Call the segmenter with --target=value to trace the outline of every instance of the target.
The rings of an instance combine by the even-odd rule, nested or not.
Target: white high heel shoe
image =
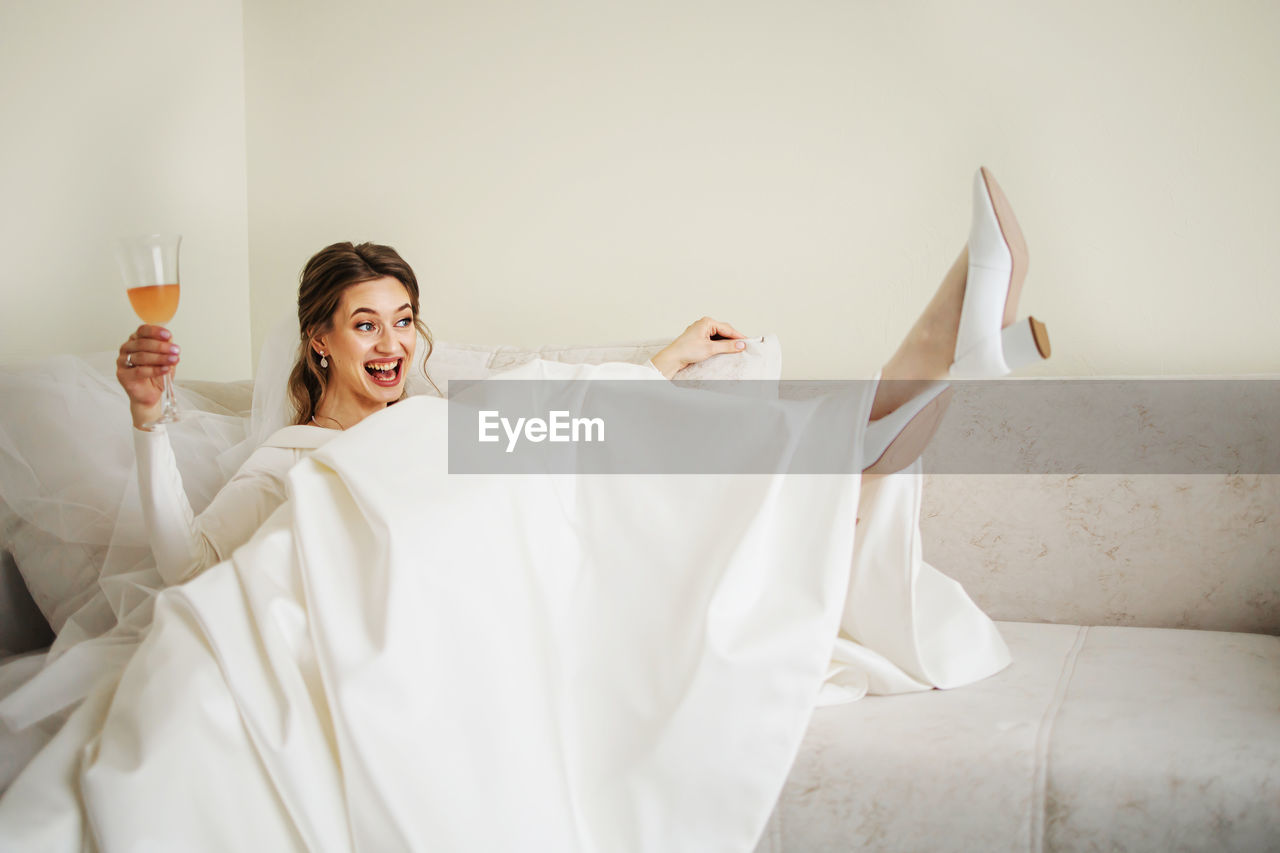
[[[948,371],[951,379],[993,379],[1050,356],[1047,326],[1031,317],[1015,322],[1017,303],[1028,264],[1026,243],[1006,196],[984,166],[974,175],[973,210],[968,246],[968,266],[953,363]],[[888,415],[869,424],[865,435],[863,460],[874,460],[863,473],[889,474],[907,467],[918,457],[933,436],[950,401],[949,382],[940,379]]]
[[[1006,197],[990,173],[982,166],[974,176],[972,221],[968,243],[968,267],[953,364],[950,369],[951,378],[978,379],[998,378],[1050,355],[1047,327],[1031,317],[1015,322],[1017,305],[1028,264],[1028,253],[1024,237]]]

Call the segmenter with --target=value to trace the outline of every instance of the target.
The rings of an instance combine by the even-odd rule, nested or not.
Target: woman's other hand
[[[652,362],[667,379],[671,379],[677,372],[692,364],[698,363],[718,354],[745,351],[744,335],[736,330],[732,325],[704,316],[690,326],[669,345],[652,358]],[[712,340],[716,334],[728,340]]]
[[[131,414],[135,428],[154,421],[160,416],[164,384],[164,376],[175,369],[179,361],[180,348],[173,342],[171,333],[163,327],[143,324],[121,345],[117,361],[117,379],[129,397]]]

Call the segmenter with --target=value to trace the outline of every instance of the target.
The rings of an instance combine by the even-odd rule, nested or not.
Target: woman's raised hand
[[[652,358],[653,363],[667,379],[671,379],[674,374],[688,366],[705,360],[717,354],[745,351],[746,343],[740,339],[747,337],[739,332],[730,324],[704,316],[690,326],[669,345]],[[711,340],[715,334],[729,340]]]
[[[117,362],[117,379],[129,397],[131,413],[136,428],[157,419],[160,413],[164,388],[163,377],[175,369],[179,361],[180,348],[173,342],[171,332],[160,326],[143,324],[121,345]]]

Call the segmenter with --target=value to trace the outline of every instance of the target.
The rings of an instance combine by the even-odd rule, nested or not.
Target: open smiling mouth
[[[364,367],[376,384],[389,387],[397,384],[400,378],[402,359],[367,361]]]

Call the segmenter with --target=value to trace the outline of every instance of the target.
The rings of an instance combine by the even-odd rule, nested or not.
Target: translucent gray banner
[[[449,466],[457,474],[852,474],[871,464],[857,438],[877,389],[871,380],[674,382],[602,380],[492,380],[449,383]],[[954,382],[949,387],[949,408],[923,455],[924,472],[955,474],[1280,474],[1280,380],[1171,379],[1167,380],[1009,380]]]

